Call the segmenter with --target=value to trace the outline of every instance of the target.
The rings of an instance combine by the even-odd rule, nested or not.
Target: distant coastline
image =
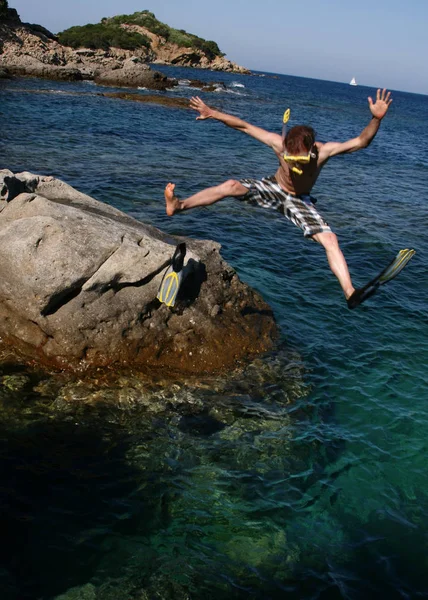
[[[174,85],[159,73],[153,72],[149,64],[178,66],[232,73],[251,74],[250,70],[226,59],[215,42],[204,40],[193,34],[173,29],[157,20],[154,14],[147,11],[104,19],[97,25],[73,27],[55,36],[42,25],[23,23],[15,9],[8,7],[7,0],[0,0],[0,78],[15,76],[29,76],[71,81],[90,80],[102,84],[163,90]]]

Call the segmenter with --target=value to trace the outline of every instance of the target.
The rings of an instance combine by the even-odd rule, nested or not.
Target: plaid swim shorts
[[[261,180],[251,179],[243,179],[239,182],[249,190],[246,194],[237,198],[238,199],[262,207],[280,211],[288,219],[303,231],[304,237],[310,237],[318,233],[328,232],[332,231],[328,224],[317,211],[314,204],[317,200],[309,195],[295,196],[284,191],[277,182],[274,176],[270,176]]]

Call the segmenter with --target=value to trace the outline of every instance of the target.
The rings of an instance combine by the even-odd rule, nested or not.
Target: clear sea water
[[[417,254],[401,275],[356,311],[348,310],[320,246],[308,241],[280,215],[230,200],[171,219],[164,214],[163,187],[172,180],[182,197],[229,178],[260,177],[274,173],[277,161],[268,148],[213,121],[197,122],[192,111],[105,98],[94,84],[23,79],[0,82],[1,168],[57,176],[80,190],[173,234],[212,239],[222,243],[222,255],[273,308],[282,335],[278,349],[245,368],[225,376],[185,382],[144,381],[135,374],[89,382],[31,368],[4,356],[0,365],[0,521],[1,525],[0,584],[2,600],[41,599],[297,599],[428,598],[428,404],[428,283],[427,254],[428,96],[394,92],[390,111],[372,145],[364,151],[330,161],[314,189],[318,207],[338,235],[356,285],[362,285],[389,262],[400,248],[415,247]],[[248,76],[162,68],[183,81],[169,96],[201,95],[209,104],[280,133],[283,110],[292,107],[291,122],[313,124],[321,141],[342,140],[358,135],[370,118],[366,97],[376,91],[365,87],[271,74]],[[226,83],[226,90],[208,94],[189,89],[184,80],[194,78]]]

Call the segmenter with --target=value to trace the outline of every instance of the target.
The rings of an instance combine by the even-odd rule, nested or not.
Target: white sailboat
[[[353,86],[357,86],[357,83],[355,77],[353,77],[350,82],[350,85]]]

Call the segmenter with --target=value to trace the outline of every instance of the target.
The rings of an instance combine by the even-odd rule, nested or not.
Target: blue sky
[[[426,65],[428,54],[428,0],[303,0],[299,2],[287,0],[217,0],[213,2],[198,3],[193,0],[8,0],[9,7],[17,9],[22,21],[41,24],[55,33],[72,26],[98,22],[104,17],[150,9],[160,21],[216,42],[228,58],[250,69],[337,81],[348,82],[353,76],[363,85],[428,94],[428,69]]]

